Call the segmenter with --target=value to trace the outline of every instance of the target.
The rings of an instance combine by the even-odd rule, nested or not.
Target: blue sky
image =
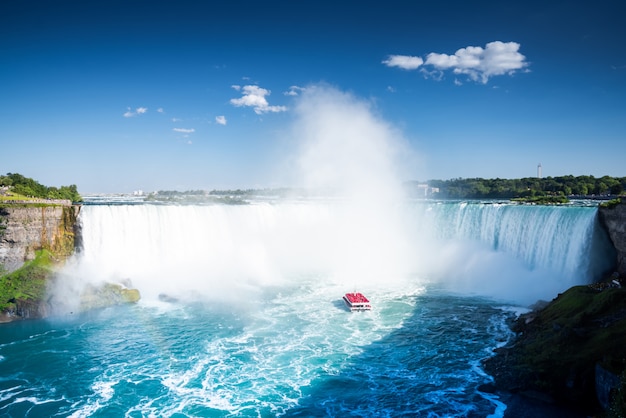
[[[368,116],[394,130],[411,158],[403,160],[402,180],[446,179],[459,177],[514,178],[535,176],[538,162],[542,164],[544,176],[575,175],[626,176],[626,25],[622,24],[626,9],[621,1],[443,1],[439,2],[257,1],[202,2],[198,1],[65,1],[3,0],[0,9],[0,173],[17,172],[51,186],[76,184],[81,193],[290,186],[290,174],[283,171],[298,146],[298,106],[316,86],[351,100],[348,106],[366,106]]]

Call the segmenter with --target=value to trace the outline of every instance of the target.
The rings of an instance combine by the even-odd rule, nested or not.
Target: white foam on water
[[[390,330],[399,328],[403,318],[411,312],[412,305],[395,301],[398,295],[390,294],[377,297],[376,311],[350,314],[342,304],[336,285],[324,288],[314,287],[309,283],[302,287],[283,289],[260,310],[248,313],[244,320],[245,326],[241,331],[232,335],[206,341],[204,350],[198,351],[190,359],[187,353],[171,357],[171,368],[161,383],[188,408],[199,405],[236,414],[269,409],[280,411],[298,404],[304,390],[324,375],[339,375],[342,371],[341,365],[350,357],[359,355],[365,346],[387,334]]]

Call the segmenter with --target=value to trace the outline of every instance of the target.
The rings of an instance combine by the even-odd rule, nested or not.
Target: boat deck
[[[370,302],[367,297],[365,297],[362,293],[357,292],[347,293],[342,297],[347,306],[351,311],[360,311],[371,310],[371,306]]]

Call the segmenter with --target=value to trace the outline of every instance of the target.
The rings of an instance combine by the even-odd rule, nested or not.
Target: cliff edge
[[[598,210],[599,220],[607,232],[617,252],[616,269],[621,277],[626,277],[626,203],[623,197],[619,200],[619,204],[617,200],[611,204],[601,205]]]
[[[80,206],[68,204],[64,205],[30,205],[14,203],[0,206],[0,265],[4,269],[3,273],[10,273],[22,267],[26,261],[35,260],[36,250],[47,249],[59,259],[64,259],[74,253],[77,222],[77,217],[80,210]]]

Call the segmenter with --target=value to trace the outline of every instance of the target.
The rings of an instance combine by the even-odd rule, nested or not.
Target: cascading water
[[[493,250],[510,253],[521,259],[530,269],[539,268],[548,268],[555,271],[560,271],[578,278],[590,278],[600,273],[597,268],[608,267],[594,265],[592,251],[598,243],[594,242],[594,233],[597,227],[595,207],[581,206],[543,206],[513,205],[504,203],[462,202],[463,203],[437,205],[437,210],[432,211],[432,218],[428,219],[435,225],[435,235],[444,239],[466,239],[479,240],[488,244]]]
[[[583,205],[559,206],[538,206],[493,202],[470,201],[466,202],[454,202],[418,203],[413,206],[422,236],[427,237],[428,245],[422,247],[425,256],[429,262],[425,263],[423,273],[459,290],[530,304],[539,299],[551,299],[558,293],[574,285],[588,283],[597,279],[613,265],[614,251],[603,229],[599,226],[596,207]]]
[[[281,202],[231,206],[221,205],[198,206],[124,205],[84,206],[81,216],[83,248],[75,261],[75,269],[68,269],[74,275],[99,280],[129,279],[148,297],[155,296],[155,292],[184,296],[191,293],[219,299],[234,297],[261,287],[282,284],[313,276],[325,277],[328,281],[352,287],[384,283],[387,287],[404,278],[411,272],[409,249],[395,220],[368,222],[373,216],[363,211],[352,212],[353,206],[338,202]]]
[[[130,279],[146,297],[155,297],[159,292],[179,297],[188,294],[222,299],[253,292],[264,286],[278,285],[316,276],[349,289],[356,287],[392,288],[433,282],[451,286],[459,291],[497,297],[511,302],[531,303],[541,297],[549,298],[571,285],[589,282],[609,267],[610,253],[608,242],[597,226],[596,208],[583,206],[559,207],[515,205],[489,202],[409,202],[379,220],[380,214],[366,215],[341,201],[266,201],[240,206],[107,205],[86,206],[81,213],[83,248],[76,262],[74,275],[102,281]]]

